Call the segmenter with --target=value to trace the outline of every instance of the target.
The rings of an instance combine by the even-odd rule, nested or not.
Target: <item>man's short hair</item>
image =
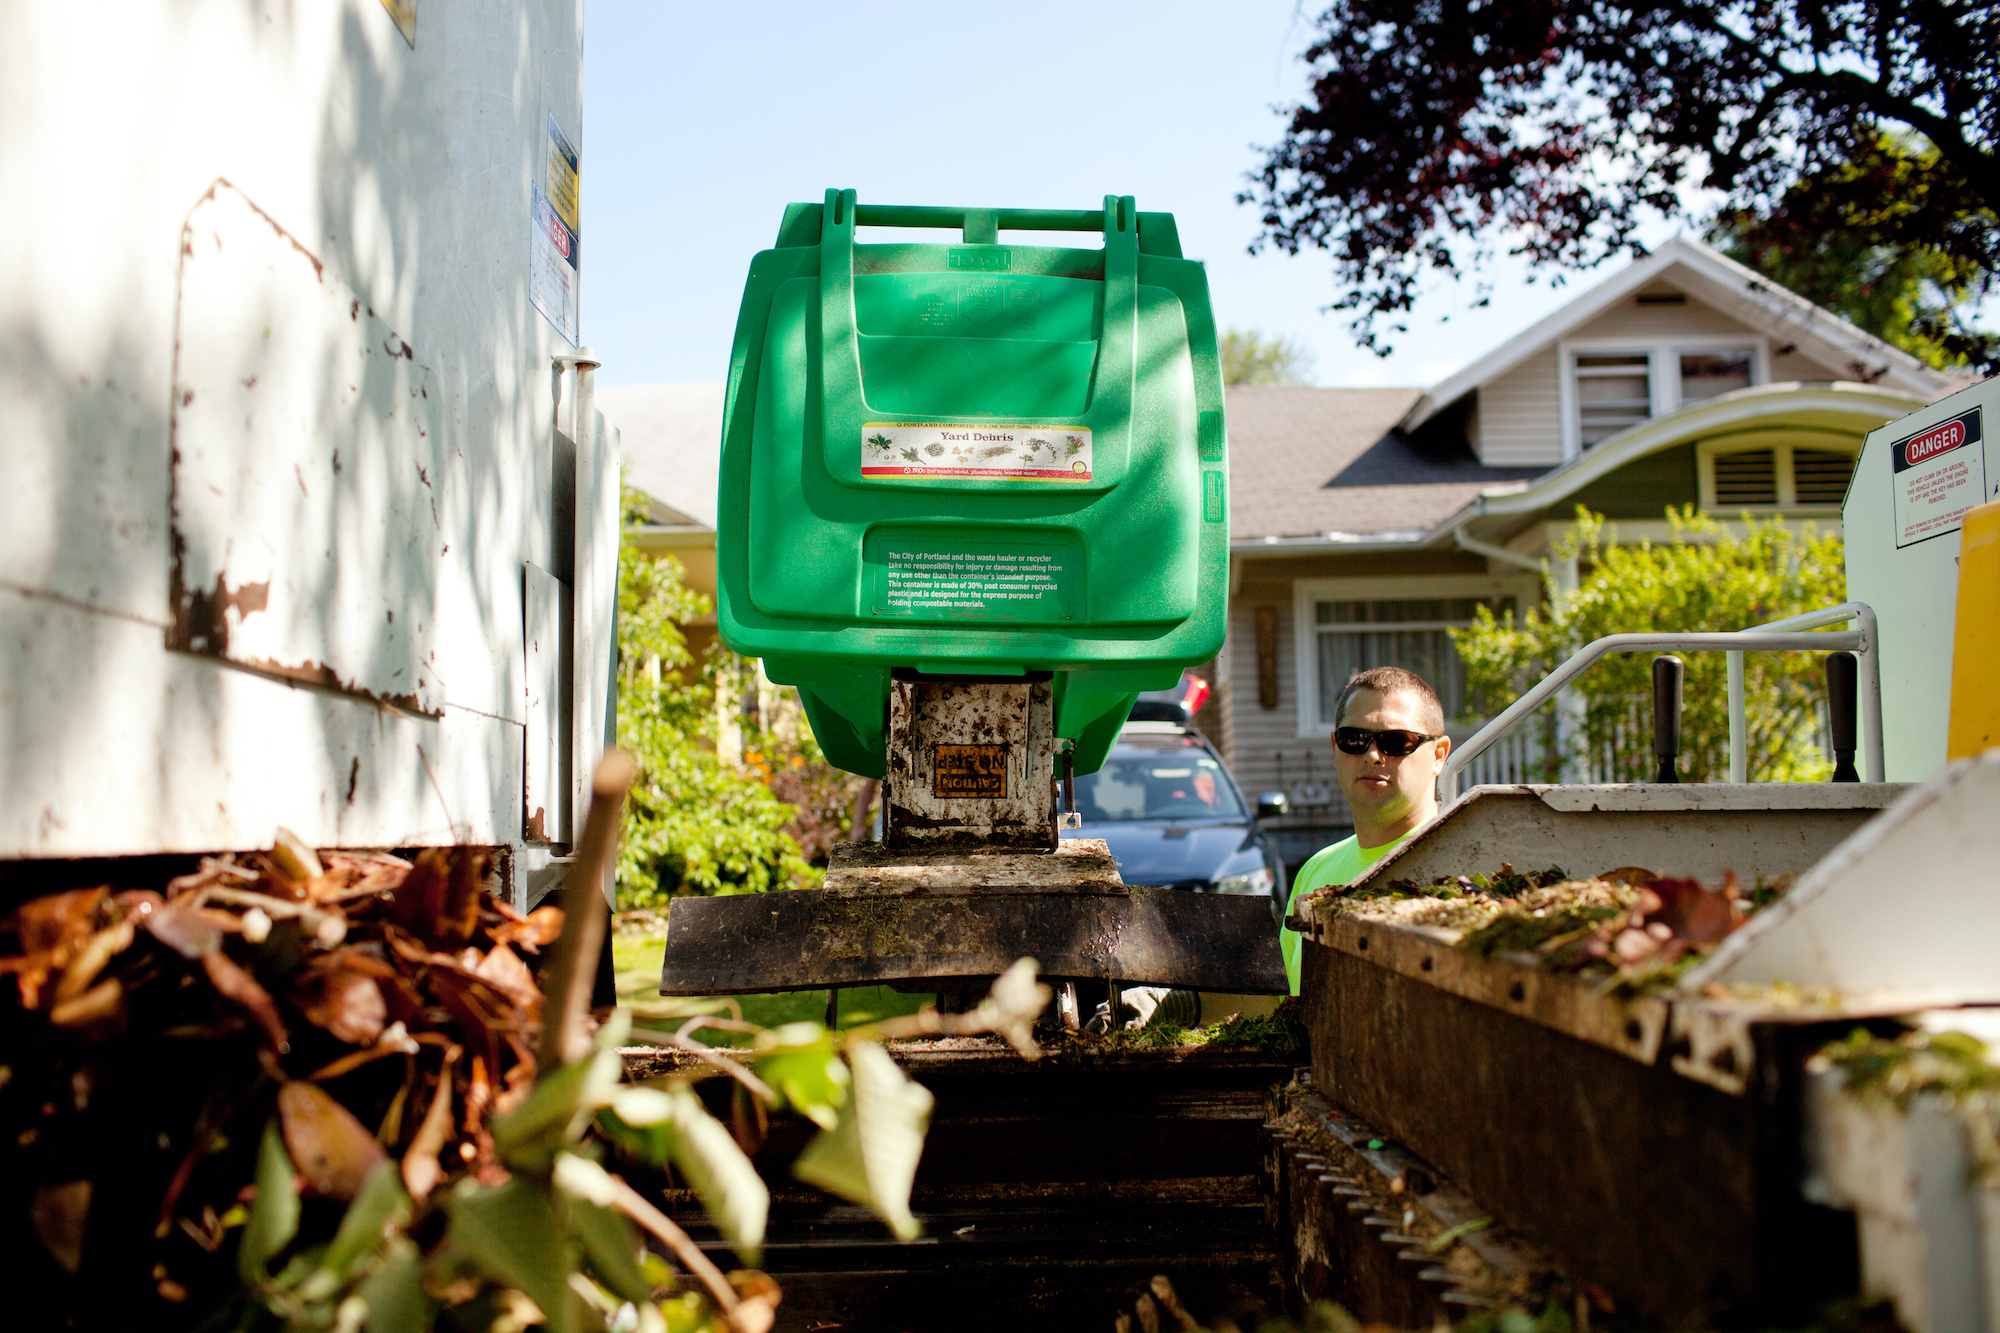
[[[1414,695],[1419,702],[1420,723],[1428,734],[1443,734],[1445,727],[1441,701],[1432,686],[1417,674],[1401,668],[1386,666],[1360,672],[1351,677],[1339,696],[1335,712],[1337,725],[1344,725],[1346,709],[1353,695],[1364,688],[1386,696],[1397,693]]]

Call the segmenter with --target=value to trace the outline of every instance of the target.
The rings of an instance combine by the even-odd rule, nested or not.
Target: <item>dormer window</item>
[[[1575,340],[1561,344],[1564,456],[1571,457],[1648,420],[1767,381],[1768,352],[1761,338],[1750,336],[1740,340],[1651,342],[1639,339]]]
[[[1582,448],[1590,448],[1601,440],[1652,417],[1651,355],[1643,354],[1578,354],[1575,360],[1576,397]]]
[[[1679,380],[1679,402],[1683,406],[1717,397],[1729,392],[1749,387],[1753,381],[1755,353],[1752,348],[1714,351],[1682,352],[1678,358]]]

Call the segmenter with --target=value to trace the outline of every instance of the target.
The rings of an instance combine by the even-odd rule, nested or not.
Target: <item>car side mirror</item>
[[[1268,791],[1260,794],[1257,800],[1256,817],[1259,820],[1284,817],[1289,811],[1289,799],[1283,791]]]

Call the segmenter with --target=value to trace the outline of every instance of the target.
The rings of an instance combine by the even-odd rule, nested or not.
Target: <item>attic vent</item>
[[[1793,453],[1793,472],[1796,501],[1799,505],[1818,505],[1837,506],[1843,502],[1855,464],[1854,456],[1841,452],[1795,449]],[[1720,473],[1718,469],[1718,489],[1720,485]]]
[[[1637,295],[1636,302],[1639,306],[1684,306],[1688,300],[1684,293],[1663,291],[1661,292],[1643,292]]]
[[[1714,484],[1716,505],[1723,508],[1746,506],[1772,506],[1778,503],[1776,459],[1773,450],[1763,449],[1718,455],[1714,460]]]

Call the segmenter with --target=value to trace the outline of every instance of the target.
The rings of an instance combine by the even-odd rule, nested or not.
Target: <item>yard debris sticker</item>
[[[1978,446],[1982,439],[1981,409],[1975,407],[1962,415],[1898,441],[1891,446],[1897,548],[1901,548],[1960,529],[1963,514],[1985,498],[1984,456]]]
[[[1051,622],[1070,618],[1064,594],[1069,553],[1056,546],[975,552],[925,549],[913,543],[899,542],[883,552],[883,582],[878,614],[934,618],[977,617]]]
[[[933,796],[940,798],[1006,798],[1008,746],[999,744],[939,744],[934,747],[933,778]]]
[[[1091,432],[1089,428],[1022,424],[980,424],[886,423],[870,422],[863,425],[862,476],[889,479],[944,478],[1017,479],[1056,482],[1088,482],[1091,478]]]

